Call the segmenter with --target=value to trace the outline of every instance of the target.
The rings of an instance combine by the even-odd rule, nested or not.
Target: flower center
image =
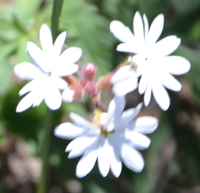
[[[97,126],[98,128],[102,128],[101,127],[100,119],[103,112],[101,109],[97,108],[94,113],[93,122],[93,124]]]
[[[105,136],[106,137],[110,134],[114,132],[115,131],[107,131],[103,129],[101,129],[101,135]]]
[[[97,126],[101,131],[101,135],[105,136],[106,137],[110,134],[114,132],[113,130],[111,131],[107,131],[106,124],[107,119],[105,118],[108,118],[103,116],[107,113],[104,113],[101,109],[97,108],[94,113],[93,124]],[[105,121],[102,121],[103,120]]]

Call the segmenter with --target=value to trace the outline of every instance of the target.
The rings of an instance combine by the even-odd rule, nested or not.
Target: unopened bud
[[[88,82],[89,81],[84,78],[80,80],[80,85],[83,87],[85,87]]]
[[[96,87],[92,82],[88,82],[88,83],[85,88],[85,92],[89,95],[93,95],[92,96],[96,95],[97,91]]]
[[[84,78],[90,81],[92,81],[94,78],[96,74],[97,69],[95,65],[91,63],[89,63],[85,65],[82,70]]]
[[[68,81],[66,82],[70,85],[79,85],[79,81],[75,76],[71,75],[69,76],[61,77],[66,81]]]
[[[72,85],[68,87],[63,91],[62,96],[62,98],[64,102],[77,102],[82,101],[80,100],[84,97],[83,96],[84,93],[82,88],[83,87],[79,86]]]
[[[109,73],[101,78],[97,83],[96,85],[97,89],[102,91],[105,92],[111,92],[112,88],[112,86],[110,82],[113,75],[113,72]]]

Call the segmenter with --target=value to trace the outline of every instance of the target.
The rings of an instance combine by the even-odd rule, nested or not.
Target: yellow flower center
[[[99,128],[101,128],[100,119],[103,112],[101,109],[97,108],[94,113],[93,122],[93,124],[97,126]]]
[[[106,137],[110,134],[114,132],[115,131],[109,131],[109,132],[105,130],[102,129],[101,131],[101,135],[104,135]]]
[[[105,136],[106,137],[110,134],[114,132],[112,131],[106,131],[104,127],[103,129],[102,126],[100,122],[100,120],[102,113],[104,113],[101,109],[97,108],[94,113],[93,124],[96,125],[100,130],[101,128],[101,135]]]

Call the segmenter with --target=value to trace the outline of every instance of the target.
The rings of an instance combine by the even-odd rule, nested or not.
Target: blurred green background
[[[65,119],[70,112],[75,112],[87,118],[92,112],[87,97],[81,103],[71,104],[64,103],[61,109],[53,113],[52,126],[52,133],[49,160],[48,193],[200,193],[200,188],[200,62],[200,0],[64,0],[59,23],[59,32],[67,31],[66,43],[70,46],[77,46],[83,49],[83,55],[80,61],[81,65],[91,62],[98,66],[98,76],[104,75],[115,68],[128,54],[115,52],[118,42],[109,31],[109,25],[112,20],[120,20],[132,29],[133,16],[137,10],[146,14],[150,23],[160,13],[165,14],[165,26],[161,38],[170,35],[176,35],[182,39],[182,44],[174,54],[186,57],[191,63],[191,71],[184,76],[177,77],[181,82],[184,88],[178,93],[170,93],[171,99],[171,106],[167,112],[161,113],[156,108],[146,109],[151,114],[159,114],[160,122],[157,131],[149,136],[152,140],[150,148],[142,152],[146,162],[144,170],[138,174],[130,171],[124,167],[121,176],[116,179],[110,174],[105,179],[101,176],[96,165],[89,175],[82,179],[75,178],[75,168],[79,158],[71,160],[67,159],[67,155],[64,151],[69,141],[56,138],[53,134],[53,129]],[[38,35],[40,27],[43,23],[51,25],[53,0],[0,0],[0,193],[34,193],[39,179],[41,164],[39,155],[46,111],[46,107],[43,102],[38,108],[31,108],[22,113],[15,113],[16,107],[21,98],[17,94],[25,83],[14,75],[13,69],[16,64],[29,60],[25,51],[27,42],[32,41],[39,45]]]

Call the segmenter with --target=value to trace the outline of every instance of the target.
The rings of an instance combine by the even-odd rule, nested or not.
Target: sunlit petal
[[[44,75],[41,70],[32,64],[27,62],[22,62],[24,63],[21,63],[15,66],[14,71],[17,76],[22,79],[27,80],[31,80],[33,79]]]
[[[126,167],[135,172],[141,172],[144,166],[144,162],[143,158],[139,152],[133,148],[125,144],[122,145],[121,156],[122,160],[124,163]]]
[[[43,51],[48,53],[50,51],[51,53],[53,45],[53,41],[51,31],[49,27],[45,24],[43,24],[40,29],[40,40],[41,46]]]
[[[134,35],[132,33],[129,28],[125,26],[122,22],[118,21],[112,21],[110,25],[110,30],[116,38],[123,42],[128,42],[132,41],[130,42],[134,43],[135,39]]]
[[[129,124],[128,128],[131,130],[133,130],[137,132],[145,134],[149,134],[155,131],[158,125],[158,119],[154,117],[150,116],[143,116],[145,117],[140,117],[138,118],[133,122]]]
[[[81,135],[84,131],[84,129],[80,127],[78,127],[68,122],[64,123],[63,123],[57,126],[54,131],[54,134],[58,137],[66,139],[72,139]]]
[[[102,143],[103,145],[99,151],[98,160],[98,164],[99,170],[101,174],[103,177],[107,176],[108,172],[109,172],[110,164],[110,147],[109,145],[106,137],[102,137]]]
[[[91,171],[94,166],[97,159],[97,158],[99,151],[99,147],[103,145],[102,143],[101,145],[101,141],[97,140],[96,140],[94,144],[91,146],[80,160],[78,163],[76,170],[76,176],[80,178],[84,177],[85,176]]]
[[[71,47],[67,49],[61,54],[61,55],[58,62],[60,64],[72,64],[78,61],[80,58],[82,54],[82,50],[80,48],[76,47]]]
[[[66,36],[66,32],[62,32],[56,39],[54,45],[53,44],[53,49],[54,55],[58,57],[61,53],[65,40]]]
[[[178,75],[180,75],[186,73],[190,70],[190,66],[191,66],[189,61],[183,57],[179,56],[168,56],[170,57],[165,57],[162,64],[164,69],[171,74]]]
[[[170,103],[170,99],[168,94],[164,87],[160,84],[158,83],[154,83],[152,89],[153,95],[156,101],[161,108],[162,110],[166,111],[169,107]]]
[[[147,42],[148,46],[149,46],[153,44],[157,41],[161,34],[163,29],[164,21],[164,16],[165,15],[161,14],[157,16],[152,23],[149,30],[148,39],[148,44]]]

